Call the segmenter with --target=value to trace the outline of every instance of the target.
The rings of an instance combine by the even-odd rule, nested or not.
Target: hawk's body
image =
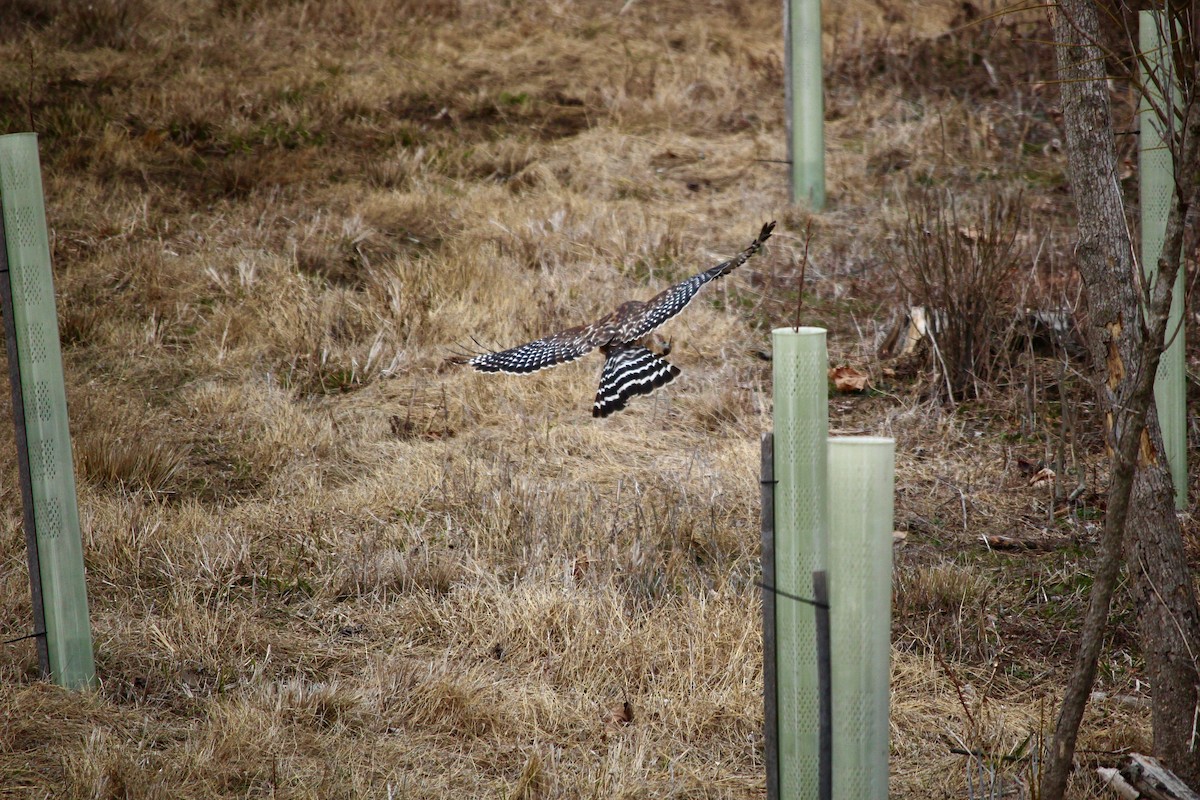
[[[502,351],[481,353],[465,361],[478,371],[526,374],[577,359],[597,348],[607,357],[593,409],[593,416],[602,417],[624,408],[630,397],[649,393],[674,379],[679,369],[639,343],[641,339],[684,309],[704,285],[731,272],[757,253],[772,233],[775,222],[765,224],[755,241],[738,255],[665,290],[647,301],[628,301],[593,323],[570,328],[534,341]]]

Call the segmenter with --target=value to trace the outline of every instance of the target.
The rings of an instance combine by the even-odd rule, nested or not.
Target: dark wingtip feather
[[[488,354],[494,354],[498,351],[483,344],[472,335],[471,342],[475,345],[475,350],[460,344],[447,348],[450,354],[446,358],[446,362],[458,365],[469,365],[477,370],[486,372],[495,370],[482,367],[472,362],[479,357]]]
[[[447,348],[447,354],[444,360],[447,363],[458,365],[464,365],[468,364],[475,354],[457,345]]]

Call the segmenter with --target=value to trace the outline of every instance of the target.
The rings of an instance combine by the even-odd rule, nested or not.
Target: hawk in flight
[[[704,285],[728,274],[759,252],[775,227],[773,221],[764,225],[755,240],[740,253],[663,291],[647,301],[629,301],[592,323],[573,327],[531,342],[505,350],[484,352],[461,361],[481,372],[515,374],[528,374],[579,358],[598,347],[606,358],[593,408],[593,417],[604,417],[624,408],[631,397],[649,393],[673,380],[680,370],[657,354],[640,343],[643,338],[684,309]]]

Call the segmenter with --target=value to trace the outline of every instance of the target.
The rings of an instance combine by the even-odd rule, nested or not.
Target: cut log
[[[1026,309],[1014,312],[1008,339],[1010,348],[1023,349],[1028,346],[1041,355],[1054,355],[1065,351],[1071,359],[1082,360],[1086,355],[1072,311],[1066,307],[1051,309]],[[948,319],[943,309],[927,309],[923,306],[911,306],[906,312],[894,313],[885,335],[877,348],[878,357],[885,359],[912,356],[931,336],[936,337],[947,329]]]
[[[986,534],[981,537],[989,549],[996,550],[1019,550],[1042,551],[1053,551],[1063,546],[1067,540],[1060,538],[1043,537],[1037,538],[1020,538],[997,534]]]
[[[1101,767],[1096,770],[1101,778],[1105,786],[1120,796],[1124,800],[1138,800],[1141,796],[1138,790],[1128,784],[1121,775],[1119,770],[1108,767]]]
[[[1189,787],[1173,773],[1165,768],[1156,758],[1135,753],[1130,755],[1126,762],[1119,771],[1109,768],[1099,768],[1098,771],[1106,786],[1126,800],[1200,800],[1200,795]]]

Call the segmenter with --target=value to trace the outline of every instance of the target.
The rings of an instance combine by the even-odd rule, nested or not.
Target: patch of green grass
[[[319,147],[325,144],[327,139],[325,134],[304,124],[289,125],[284,123],[271,121],[267,122],[243,135],[234,135],[228,140],[231,148],[235,151],[249,153],[263,147],[291,150],[308,147]]]
[[[1068,186],[1067,178],[1060,168],[1050,168],[1048,169],[1027,169],[1021,172],[1019,179],[1028,185],[1045,190],[1053,190]]]
[[[524,92],[514,92],[502,91],[498,97],[498,101],[499,105],[508,107],[523,106],[529,104],[531,99],[528,93]]]

